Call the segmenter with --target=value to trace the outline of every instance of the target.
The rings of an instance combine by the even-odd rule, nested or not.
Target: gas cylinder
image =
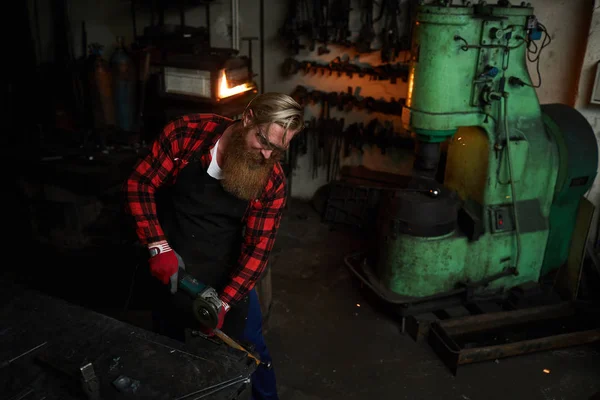
[[[118,45],[111,58],[111,67],[113,72],[114,82],[114,98],[116,113],[116,121],[117,127],[123,131],[128,132],[134,131],[135,118],[136,112],[136,93],[137,75],[135,65],[125,46],[123,36],[118,36],[117,41]]]
[[[95,128],[101,128],[115,126],[115,116],[113,82],[112,73],[109,64],[103,57],[103,46],[97,43],[93,43],[88,46],[88,78],[90,90],[93,120],[93,124]]]

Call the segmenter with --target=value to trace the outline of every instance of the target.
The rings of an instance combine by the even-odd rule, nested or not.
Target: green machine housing
[[[416,148],[412,182],[408,188],[387,191],[382,197],[377,225],[377,248],[369,261],[371,271],[380,287],[393,295],[396,303],[414,303],[465,292],[483,296],[504,293],[521,283],[535,282],[567,261],[579,203],[594,181],[597,172],[598,154],[595,135],[587,120],[576,110],[564,104],[540,104],[526,64],[528,46],[546,31],[535,17],[533,8],[526,4],[515,6],[504,0],[494,5],[481,4],[460,6],[438,1],[434,4],[420,4],[415,13],[407,103],[402,116],[404,126],[415,136]],[[440,165],[441,145],[446,151],[445,164]]]

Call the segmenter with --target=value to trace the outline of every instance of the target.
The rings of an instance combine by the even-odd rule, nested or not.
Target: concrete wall
[[[538,19],[548,30],[552,39],[550,45],[543,50],[540,61],[540,73],[542,77],[542,85],[537,90],[538,96],[541,103],[562,103],[574,106],[579,79],[581,63],[585,50],[593,4],[593,0],[532,0],[531,2],[535,10],[535,14]],[[528,67],[534,84],[538,82],[535,63],[529,63]]]
[[[338,92],[347,91],[350,86],[354,92],[358,91],[361,96],[389,101],[393,97],[397,99],[407,96],[407,85],[400,80],[395,84],[391,84],[387,81],[375,81],[368,77],[326,76],[299,73],[288,79],[282,77],[280,71],[282,61],[293,54],[283,46],[278,30],[284,25],[288,2],[265,1],[270,4],[265,9],[265,19],[268,23],[265,28],[265,90],[291,93],[297,85],[329,92]],[[353,149],[349,157],[341,157],[340,162],[342,166],[361,165],[373,170],[405,174],[411,170],[413,160],[412,152],[405,149],[387,149],[385,156],[377,146],[363,146],[363,153]],[[324,168],[318,168],[315,175],[315,169],[312,163],[312,154],[299,158],[297,167],[293,174],[292,196],[299,198],[311,198],[317,189],[327,182],[326,172]],[[347,57],[359,64],[375,66],[381,64],[381,59],[378,51],[366,54],[359,54],[351,49],[328,44],[331,53],[321,56],[315,51],[302,50],[294,58],[304,61],[316,61],[327,63],[337,57]],[[381,121],[391,121],[400,133],[400,117],[376,113],[369,113],[365,111],[339,112],[332,108],[329,117],[344,118],[346,126],[354,122],[368,122],[375,118]],[[351,12],[350,27],[354,39],[357,35],[361,25],[358,10]],[[319,116],[320,107],[307,107],[307,119]],[[408,54],[400,54],[396,62],[404,61]],[[380,44],[377,39],[371,47],[378,48]],[[380,24],[376,24],[375,32],[379,31]],[[404,30],[405,26],[400,25],[399,29]]]
[[[589,26],[589,30],[584,41],[586,45],[582,59],[580,76],[575,97],[575,106],[587,119],[595,132],[598,144],[598,150],[600,153],[600,105],[596,104],[590,104],[592,90],[597,70],[600,66],[600,0],[596,0],[590,6],[593,10]],[[595,244],[600,238],[596,237],[594,228],[600,224],[600,158],[598,168],[599,174],[596,178],[595,182],[587,197],[596,207],[596,211],[592,223],[592,227],[590,231],[590,241]]]

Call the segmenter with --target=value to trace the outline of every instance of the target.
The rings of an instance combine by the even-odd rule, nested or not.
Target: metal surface
[[[87,365],[93,364],[94,374],[98,380],[98,391],[100,398],[119,398],[120,390],[112,383],[123,376],[140,383],[135,385],[135,395],[141,398],[175,398],[196,390],[200,387],[208,387],[224,381],[232,376],[250,376],[257,366],[248,360],[246,355],[222,345],[217,345],[199,338],[183,343],[153,333],[143,329],[9,282],[0,281],[0,318],[3,326],[10,327],[0,338],[0,357],[9,359],[8,351],[18,348],[29,348],[40,343],[42,338],[48,341],[44,347],[13,362],[19,368],[6,368],[0,378],[0,392],[10,397],[23,392],[25,387],[14,384],[30,381],[29,376],[40,376],[42,381],[34,387],[29,387],[40,399],[42,393],[49,398],[76,399],[91,395],[82,385],[83,381],[91,382],[91,371]],[[241,382],[214,394],[212,398],[226,400],[237,399],[246,388]],[[130,384],[131,394],[134,388]]]
[[[428,342],[452,372],[456,374],[459,366],[468,364],[548,350],[592,343],[600,341],[600,311],[588,305],[568,302],[559,304],[508,311],[504,311],[431,322]]]
[[[419,189],[400,189],[393,191],[386,191],[382,197],[380,208],[382,214],[380,224],[383,230],[387,224],[388,231],[381,234],[392,237],[402,234],[424,237],[436,237],[452,233],[456,229],[458,210],[460,206],[460,200],[456,192],[443,188],[438,188],[439,184],[433,180],[430,184],[426,182],[417,184],[423,188]]]
[[[554,197],[549,216],[550,230],[542,270],[542,274],[555,270],[567,261],[570,249],[570,241],[564,240],[573,234],[577,218],[577,212],[581,198],[585,195],[593,183],[597,173],[598,159],[598,153],[596,139],[593,130],[587,121],[580,113],[565,105],[559,104],[542,105],[544,121],[547,131],[557,144],[559,157],[559,169]]]

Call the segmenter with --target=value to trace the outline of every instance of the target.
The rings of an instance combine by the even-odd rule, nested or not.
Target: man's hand
[[[221,304],[222,304],[218,311],[218,319],[217,324],[215,328],[221,330],[224,322],[225,317],[230,308],[229,304],[221,300]],[[213,329],[208,327],[201,327],[201,331],[206,335],[209,336],[213,336],[214,334]]]
[[[224,319],[227,313],[230,309],[230,305],[225,302],[221,300],[222,305],[219,310],[218,315],[218,322],[216,328],[217,329],[221,330],[224,322]]]
[[[178,270],[178,260],[174,251],[170,247],[166,240],[149,244],[148,247],[151,256],[149,262],[151,274],[165,284],[169,284],[170,277],[174,275]]]

